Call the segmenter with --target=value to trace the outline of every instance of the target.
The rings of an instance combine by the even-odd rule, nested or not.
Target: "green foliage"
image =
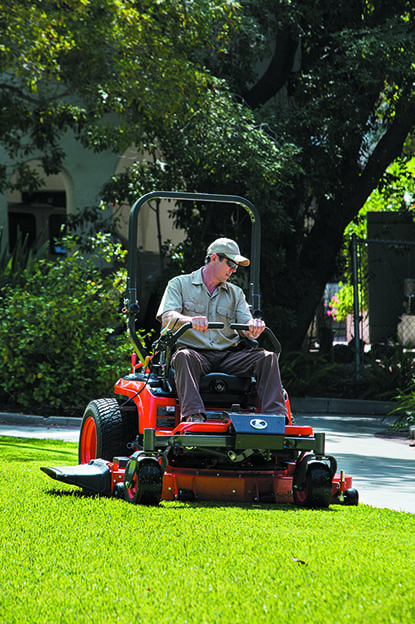
[[[0,374],[2,391],[8,401],[23,406],[52,406],[58,411],[68,406],[84,406],[91,398],[112,394],[113,384],[126,365],[126,359],[130,351],[128,339],[123,327],[121,312],[122,295],[125,285],[125,269],[107,275],[103,274],[92,259],[83,258],[77,251],[65,259],[56,263],[42,259],[13,287],[6,286],[3,291],[2,312],[0,324]],[[115,254],[108,249],[108,243],[105,239],[98,244],[104,247],[103,263],[107,264]],[[95,257],[100,255],[97,249]]]
[[[0,301],[2,294],[2,289],[7,285],[10,287],[24,280],[24,276],[32,272],[39,259],[45,258],[47,254],[48,242],[39,248],[37,252],[33,252],[33,247],[38,247],[36,240],[32,248],[29,244],[27,237],[23,239],[21,231],[18,229],[17,233],[16,244],[11,254],[6,243],[3,246],[3,228],[0,228]]]
[[[283,383],[290,396],[294,397],[315,396],[327,396],[328,378],[333,372],[337,368],[335,364],[328,362],[324,356],[318,353],[312,353],[304,351],[282,353],[280,365]]]
[[[76,445],[46,440],[25,440],[2,437],[0,441],[0,472],[8,477],[0,480],[0,505],[2,512],[0,563],[4,576],[0,601],[0,619],[7,623],[53,624],[59,619],[66,624],[105,624],[109,622],[153,624],[157,622],[199,624],[218,622],[229,624],[284,622],[391,623],[414,621],[415,611],[412,596],[413,585],[414,515],[361,505],[354,507],[331,506],[328,510],[307,510],[288,505],[243,505],[206,503],[162,502],[157,508],[131,505],[122,500],[85,495],[77,488],[51,480],[39,467],[77,464]]]
[[[353,286],[348,284],[345,285],[341,282],[339,282],[340,291],[332,297],[329,303],[329,307],[328,314],[332,317],[334,321],[346,320],[348,314],[353,313],[353,303],[354,297]]]
[[[322,354],[304,351],[294,352],[282,352],[280,360],[281,375],[284,386],[291,397],[303,397],[308,396],[317,397],[350,398],[366,400],[393,401],[397,400],[406,406],[410,412],[411,394],[415,377],[415,361],[411,351],[407,351],[398,344],[391,347],[387,353],[379,354],[370,352],[364,354],[360,371],[357,377],[355,363],[345,364],[328,361]],[[397,389],[401,390],[397,398]]]
[[[412,383],[405,392],[401,393],[394,397],[398,404],[396,408],[388,414],[395,417],[393,425],[393,429],[398,430],[406,428],[406,429],[410,426],[415,425],[415,390],[413,390],[413,379]]]
[[[17,0],[11,4],[0,5],[0,73],[5,77],[0,83],[0,143],[10,156],[12,167],[19,167],[34,150],[39,150],[46,174],[59,172],[65,155],[59,141],[69,128],[83,144],[95,151],[114,148],[121,150],[139,141],[140,133],[147,124],[166,123],[184,100],[196,106],[209,78],[200,62],[200,56],[205,51],[222,53],[238,23],[239,5],[231,0],[204,0],[189,7],[187,2],[144,0],[138,3],[134,0],[52,0],[29,3],[25,0]],[[0,186],[7,187],[7,169],[3,166]]]
[[[360,391],[359,395],[361,399],[391,400],[395,399],[396,395],[397,389],[404,389],[413,387],[415,376],[415,362],[412,351],[407,351],[400,345],[394,345],[389,354],[383,354],[379,357],[371,353],[365,354],[364,359],[364,365],[361,371]]]

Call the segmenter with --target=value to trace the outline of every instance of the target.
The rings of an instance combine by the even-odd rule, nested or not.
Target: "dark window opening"
[[[22,234],[22,243],[27,236],[27,241],[29,245],[33,244],[36,238],[36,220],[34,215],[26,213],[9,213],[9,245],[10,253],[16,247],[19,229]]]
[[[31,205],[32,204],[40,204],[47,205],[51,207],[60,208],[66,208],[66,192],[57,190],[41,190],[37,191],[34,191],[30,193],[24,190],[21,194],[22,199],[22,203]]]

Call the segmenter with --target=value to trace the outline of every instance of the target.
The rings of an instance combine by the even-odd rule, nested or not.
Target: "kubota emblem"
[[[267,428],[268,424],[265,420],[261,419],[252,419],[250,422],[250,426],[257,430],[263,430]]]

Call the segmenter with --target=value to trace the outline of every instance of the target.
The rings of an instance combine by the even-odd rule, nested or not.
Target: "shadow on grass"
[[[281,511],[295,513],[307,511],[314,511],[333,512],[335,507],[340,507],[343,505],[331,505],[327,508],[323,508],[297,507],[296,505],[288,503],[260,503],[256,502],[248,503],[240,503],[229,501],[162,501],[157,505],[136,505],[141,508],[145,508],[162,510],[164,508],[171,510],[183,511],[185,509],[221,509],[226,508],[239,509],[247,511],[251,511],[255,510],[259,512],[270,511]],[[45,495],[61,498],[71,497],[79,499],[102,498],[106,499],[121,500],[127,505],[131,505],[121,497],[113,496],[106,496],[92,491],[77,489],[63,489],[53,488],[45,491]],[[68,484],[64,484],[70,487],[78,487]]]
[[[87,498],[98,498],[102,497],[97,493],[92,491],[81,490],[77,489],[72,490],[62,490],[55,488],[44,491],[46,495],[51,496],[58,498],[63,498],[70,497],[82,499]],[[77,487],[75,486],[68,486],[71,487]],[[106,496],[102,498],[107,498]]]

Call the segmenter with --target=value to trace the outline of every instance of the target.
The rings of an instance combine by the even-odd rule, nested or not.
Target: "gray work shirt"
[[[231,323],[247,324],[252,317],[246,298],[241,288],[233,284],[226,282],[220,284],[211,295],[204,282],[202,276],[202,269],[198,269],[192,273],[175,277],[168,284],[161,301],[157,314],[157,319],[161,322],[161,316],[168,311],[175,311],[190,317],[197,316],[205,316],[209,322],[224,322],[224,329],[212,329],[205,333],[191,329],[184,333],[178,342],[178,346],[187,346],[198,349],[216,349],[221,350],[238,345],[240,337],[238,333],[230,328]]]

